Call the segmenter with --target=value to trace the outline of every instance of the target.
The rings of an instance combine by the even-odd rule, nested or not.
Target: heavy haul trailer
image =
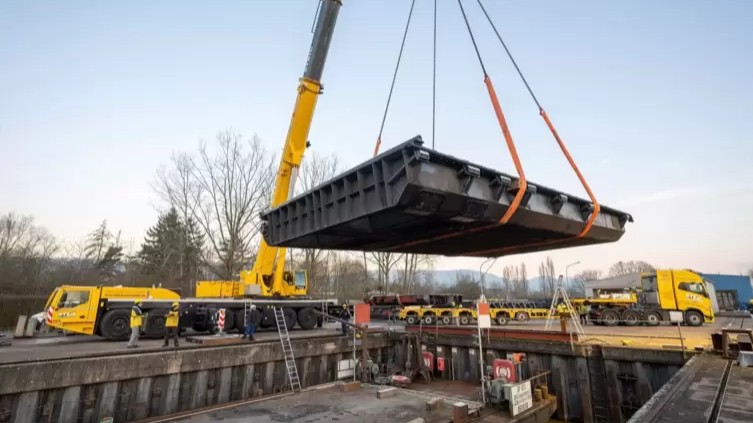
[[[340,250],[383,251],[454,256],[495,256],[618,241],[624,233],[626,223],[633,220],[630,214],[603,206],[591,230],[583,237],[578,237],[594,209],[591,202],[530,182],[520,205],[506,225],[499,223],[516,194],[517,178],[425,147],[420,137],[416,137],[262,214],[264,238],[269,245],[302,248],[319,248]]]
[[[429,305],[430,306],[438,306],[451,305],[452,303],[459,304],[462,302],[462,296],[455,294],[429,294],[425,295],[413,294],[379,294],[370,296],[363,301],[370,305],[370,313],[373,318],[382,319],[387,319],[393,316],[399,316],[400,312],[404,307]]]
[[[88,335],[99,335],[109,340],[126,340],[130,332],[130,313],[135,301],[140,300],[140,307],[146,316],[142,330],[146,337],[162,337],[165,332],[165,318],[173,302],[178,302],[180,306],[179,326],[182,330],[189,329],[200,332],[214,332],[216,325],[214,317],[219,309],[225,309],[225,331],[242,330],[245,325],[245,313],[251,313],[258,327],[276,327],[273,307],[282,307],[288,329],[296,326],[306,330],[322,325],[322,317],[313,311],[329,312],[338,304],[335,300],[299,299],[223,299],[179,298],[178,294],[163,288],[112,287],[64,285],[55,289],[48,300],[46,308],[48,326],[70,332]]]

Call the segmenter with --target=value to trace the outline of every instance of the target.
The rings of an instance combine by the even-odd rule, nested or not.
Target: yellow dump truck
[[[622,301],[600,298],[574,299],[575,304],[585,303],[590,306],[589,317],[594,324],[609,326],[620,324],[631,326],[642,324],[654,326],[671,321],[671,314],[675,311],[687,326],[697,326],[714,321],[714,313],[706,282],[698,273],[690,270],[658,270],[654,272],[644,272],[621,276],[613,279],[634,292],[632,298]],[[586,288],[604,286],[609,286],[609,279],[586,284]]]

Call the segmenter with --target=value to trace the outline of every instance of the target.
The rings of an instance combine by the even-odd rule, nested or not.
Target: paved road
[[[108,341],[98,336],[69,335],[65,336],[50,335],[33,338],[13,340],[13,345],[9,347],[0,347],[0,364],[56,359],[86,357],[94,355],[129,354],[134,354],[146,352],[162,351],[168,348],[162,348],[163,341],[159,339],[142,339],[139,343],[140,347],[136,349],[126,349],[127,341]],[[312,337],[333,336],[340,334],[335,325],[327,324],[324,328],[307,331],[299,330],[294,330],[290,332],[291,339]],[[256,334],[254,342],[275,342],[279,339],[276,331],[261,331]],[[186,338],[180,337],[180,349],[201,347],[197,344],[186,342]],[[173,348],[171,343],[169,348]]]
[[[0,364],[17,362],[84,357],[95,355],[126,354],[161,351],[162,340],[144,339],[140,342],[141,348],[132,350],[125,349],[126,342],[110,342],[96,336],[42,336],[37,338],[13,340],[13,345],[9,347],[0,347]],[[586,341],[621,346],[627,339],[630,345],[660,348],[680,345],[677,327],[664,325],[656,327],[626,327],[622,326],[610,327],[585,325]],[[718,331],[725,327],[739,328],[741,321],[747,329],[753,327],[753,320],[748,318],[719,317],[713,324],[696,327],[681,327],[686,347],[692,348],[698,345],[710,345],[710,333]],[[339,334],[339,324],[329,323],[323,328],[309,331],[295,330],[291,331],[291,338],[306,337],[318,337]],[[507,327],[516,329],[545,330],[545,321],[531,321],[524,323],[510,323]],[[275,330],[257,332],[257,342],[274,342],[279,339]],[[374,327],[389,327],[393,330],[399,331],[404,330],[404,325],[400,322],[396,324],[376,321],[369,326]],[[197,344],[186,342],[185,338],[181,338],[181,348],[198,348]],[[559,330],[559,320],[552,323],[552,330]]]

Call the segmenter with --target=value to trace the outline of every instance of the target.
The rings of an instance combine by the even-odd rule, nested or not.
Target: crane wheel
[[[245,310],[239,310],[234,310],[235,316],[235,327],[240,333],[244,332],[246,324],[245,321]],[[253,317],[254,326],[258,328],[260,326],[262,319],[262,314],[259,310],[255,309],[249,311]]]
[[[274,308],[268,307],[263,309],[262,313],[262,318],[259,327],[264,328],[276,327],[276,320],[274,310]]]
[[[155,338],[164,337],[166,329],[165,324],[165,315],[154,313],[156,312],[151,312],[147,313],[146,320],[146,324],[144,328],[144,333],[146,337]]]
[[[100,329],[102,336],[109,340],[118,340],[120,341],[128,339],[131,331],[130,328],[130,309],[116,309],[105,312],[100,324]]]
[[[297,319],[297,313],[295,309],[284,307],[283,312],[287,329],[288,330],[292,330],[295,325],[296,325]]]
[[[297,317],[298,325],[304,330],[311,330],[316,326],[318,318],[312,307],[304,307],[297,312]]]

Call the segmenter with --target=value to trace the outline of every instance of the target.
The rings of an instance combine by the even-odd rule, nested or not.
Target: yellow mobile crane
[[[278,170],[270,207],[278,206],[288,200],[294,189],[297,175],[305,150],[309,146],[308,136],[318,96],[322,91],[321,79],[330,43],[341,4],[341,0],[322,0],[306,67],[298,88],[298,93]],[[198,298],[242,297],[247,296],[280,297],[303,296],[307,294],[307,276],[305,270],[285,271],[286,248],[269,246],[262,237],[254,265],[251,270],[242,271],[238,281],[197,281],[196,292]]]
[[[276,325],[274,308],[281,306],[288,330],[297,325],[303,329],[309,329],[322,324],[322,318],[314,310],[326,312],[328,308],[337,304],[337,300],[306,298],[308,287],[306,271],[285,271],[285,248],[271,247],[262,239],[252,270],[242,271],[238,281],[198,281],[196,287],[197,298],[178,299],[181,307],[179,327],[202,331],[212,330],[215,325],[212,318],[219,309],[225,309],[225,330],[242,329],[246,313],[250,313],[258,326],[269,327]],[[163,336],[165,320],[170,305],[179,295],[166,289],[144,289],[64,285],[55,289],[48,300],[45,312],[47,324],[51,327],[88,335],[100,335],[110,340],[127,339],[129,311],[135,300],[143,300],[141,307],[147,316],[142,331],[148,336]],[[318,96],[322,91],[321,77],[342,0],[322,0],[306,67],[299,84],[297,97],[278,170],[271,202],[272,207],[284,203],[291,195],[304,153],[309,144],[307,140]]]

